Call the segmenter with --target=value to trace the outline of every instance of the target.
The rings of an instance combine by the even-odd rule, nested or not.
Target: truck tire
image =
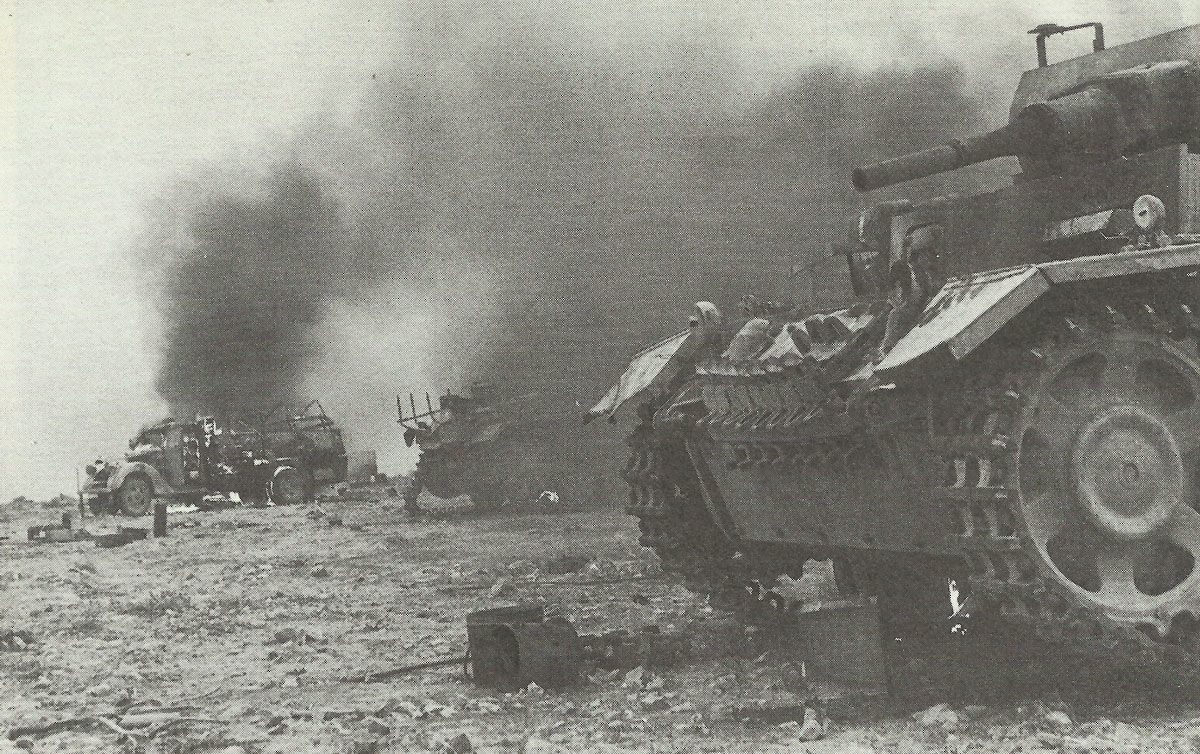
[[[304,503],[308,500],[310,486],[305,473],[300,468],[293,466],[279,466],[273,473],[268,486],[269,498],[274,505],[292,505]]]
[[[153,484],[149,477],[139,472],[135,472],[128,475],[114,494],[115,509],[128,516],[135,517],[146,515],[152,507],[154,496]]]

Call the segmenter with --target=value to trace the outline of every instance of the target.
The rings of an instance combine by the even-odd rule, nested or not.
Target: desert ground
[[[477,516],[453,507],[411,520],[387,490],[379,487],[299,506],[172,514],[168,535],[106,550],[88,542],[30,544],[25,527],[57,521],[71,500],[3,506],[0,633],[0,751],[67,752],[531,752],[1200,752],[1200,712],[1194,687],[1171,675],[1096,662],[1077,662],[1058,649],[959,636],[931,654],[889,649],[890,698],[828,703],[818,740],[804,740],[796,713],[806,699],[795,685],[796,642],[778,629],[745,626],[659,573],[654,555],[638,546],[635,522],[615,510],[571,510]],[[588,670],[580,685],[555,693],[537,687],[509,694],[476,687],[457,664],[369,682],[363,676],[407,664],[461,655],[466,645],[465,616],[477,609],[531,601],[557,605],[583,635],[652,625],[684,636],[689,653],[664,666]],[[149,519],[88,518],[84,523],[94,534],[126,526],[150,527]],[[576,560],[567,574],[548,564]]]

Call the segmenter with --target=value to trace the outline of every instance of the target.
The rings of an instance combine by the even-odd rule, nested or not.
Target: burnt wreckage
[[[341,432],[316,400],[294,413],[281,406],[247,421],[222,425],[210,416],[189,421],[169,418],[142,428],[130,442],[124,461],[98,462],[87,467],[88,478],[80,493],[94,514],[117,512],[135,516],[148,512],[155,498],[177,499],[199,504],[207,495],[235,493],[245,502],[301,503],[311,498],[316,485],[345,481],[347,470],[347,456]]]
[[[759,595],[758,604],[780,601],[770,587],[781,575],[799,576],[806,560],[832,558],[841,585],[878,596],[884,619],[915,627],[948,614],[947,579],[954,581],[974,615],[1076,642],[1097,637],[1105,646],[1148,647],[1159,657],[1200,647],[1200,164],[1200,25],[1105,50],[1100,25],[1037,27],[1039,64],[1020,78],[1007,125],[988,134],[857,168],[853,185],[867,191],[1005,156],[1017,156],[1022,171],[1010,186],[990,193],[918,203],[898,200],[871,208],[859,217],[843,252],[859,302],[814,313],[765,304],[737,329],[728,325],[715,306],[701,302],[688,330],[642,351],[590,416],[610,416],[626,402],[638,401],[640,422],[630,438],[628,512],[639,518],[643,541],[694,588],[720,599]],[[1045,62],[1045,37],[1083,27],[1095,28],[1095,52],[1051,65]]]
[[[407,403],[397,396],[397,408],[406,444],[421,449],[412,483],[405,493],[406,508],[414,512],[422,490],[444,500],[467,494],[477,510],[495,509],[507,503],[520,504],[539,502],[578,503],[591,489],[598,465],[587,447],[579,448],[564,440],[560,414],[537,404],[532,393],[507,398],[492,384],[476,380],[464,394],[448,393],[439,397],[436,408],[427,393],[421,406],[410,393]]]

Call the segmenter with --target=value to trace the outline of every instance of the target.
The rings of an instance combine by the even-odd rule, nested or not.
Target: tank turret
[[[856,168],[851,176],[855,187],[864,192],[1006,156],[1020,156],[1026,172],[1034,176],[1067,173],[1074,165],[1100,162],[1133,152],[1145,152],[1171,143],[1200,142],[1200,68],[1195,61],[1177,60],[1143,65],[1092,77],[1042,102],[1028,104],[1016,110],[1008,125],[977,137],[957,141]]]

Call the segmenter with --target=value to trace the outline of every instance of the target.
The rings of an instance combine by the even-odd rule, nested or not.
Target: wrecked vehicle
[[[169,498],[201,506],[206,496],[236,494],[240,500],[251,503],[297,504],[311,498],[318,483],[333,483],[345,480],[347,459],[341,432],[315,401],[296,414],[278,417],[278,409],[258,418],[258,427],[238,422],[225,427],[209,416],[190,421],[169,418],[145,427],[129,442],[129,450],[122,462],[99,461],[86,467],[87,478],[80,495],[93,514],[114,513],[136,516],[147,514],[156,498]]]
[[[319,401],[313,400],[298,411],[289,410],[288,406],[280,405],[254,420],[249,430],[261,437],[261,447],[265,454],[279,458],[296,458],[302,469],[311,477],[310,482],[317,484],[332,484],[348,480],[348,455],[341,431],[336,424],[325,412]]]
[[[878,597],[884,619],[918,627],[950,615],[949,580],[972,614],[1074,643],[1100,640],[1105,646],[1148,647],[1158,655],[1200,647],[1200,154],[1200,33],[1198,25],[1105,50],[1100,24],[1036,27],[1039,65],[1021,76],[1007,125],[989,133],[858,168],[852,182],[864,192],[1002,157],[1016,157],[1021,171],[1009,187],[979,195],[883,203],[861,213],[842,252],[858,301],[818,312],[750,301],[747,321],[732,326],[712,304],[700,303],[688,329],[641,352],[589,415],[611,417],[624,403],[640,403],[625,476],[630,486],[628,511],[639,519],[643,542],[694,588],[720,599],[779,603],[770,587],[781,575],[799,576],[807,559],[833,559],[840,584]],[[1094,29],[1094,53],[1050,65],[1046,60],[1045,38],[1079,28]]]
[[[476,510],[495,509],[511,503],[578,504],[594,483],[592,477],[599,477],[595,460],[562,440],[562,416],[533,403],[531,395],[505,396],[491,383],[475,381],[465,393],[440,395],[436,408],[428,394],[421,409],[411,393],[407,405],[397,396],[398,422],[403,426],[406,445],[418,445],[420,452],[412,483],[405,493],[406,509],[414,511],[422,490],[444,500],[468,494]]]

